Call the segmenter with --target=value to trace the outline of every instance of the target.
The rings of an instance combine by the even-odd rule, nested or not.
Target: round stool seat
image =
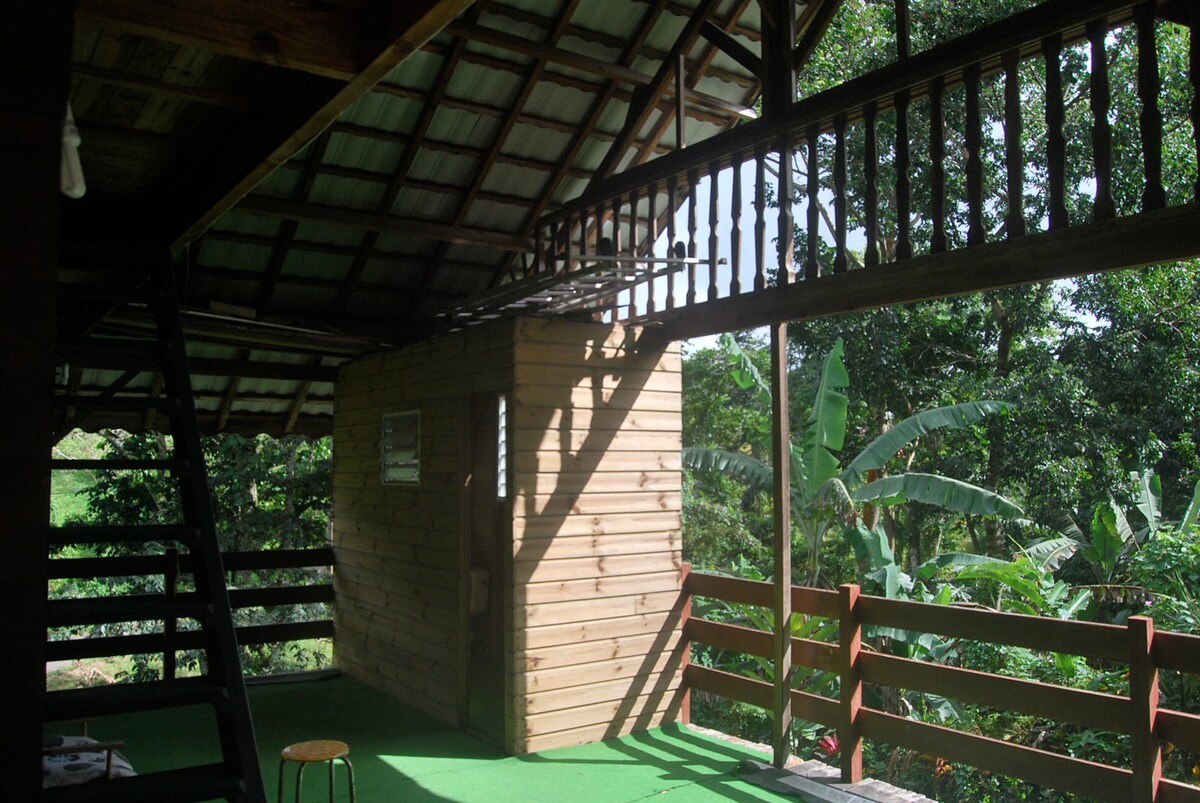
[[[335,795],[335,761],[339,760],[345,765],[349,789],[350,803],[355,802],[355,790],[353,768],[348,757],[350,750],[348,743],[336,740],[311,740],[291,744],[282,749],[279,765],[278,790],[278,802],[282,803],[284,794],[284,769],[287,762],[294,762],[298,764],[295,782],[295,802],[301,803],[301,796],[304,771],[309,763],[328,762],[329,768],[329,801],[333,803]]]
[[[330,761],[334,759],[347,757],[351,749],[345,742],[334,740],[312,740],[292,744],[284,748],[280,753],[283,760],[298,762],[313,762]]]

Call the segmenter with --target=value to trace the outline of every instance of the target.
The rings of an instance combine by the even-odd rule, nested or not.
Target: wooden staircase
[[[135,621],[195,620],[203,634],[206,675],[51,692],[46,695],[46,721],[58,721],[199,705],[212,706],[222,757],[219,762],[44,791],[45,801],[201,801],[224,798],[229,801],[264,802],[265,794],[215,527],[190,380],[186,364],[183,333],[171,265],[164,261],[137,294],[155,314],[158,339],[120,338],[86,338],[82,344],[130,353],[131,372],[151,363],[162,371],[163,393],[142,398],[114,394],[56,394],[54,404],[65,411],[62,420],[69,423],[76,411],[92,408],[153,410],[168,418],[175,456],[168,459],[53,460],[51,470],[118,469],[170,470],[179,494],[182,522],[127,526],[79,526],[51,528],[50,549],[69,544],[101,545],[159,543],[191,551],[195,591],[171,596],[148,595],[47,601],[48,627]],[[129,756],[136,768],[139,756]]]

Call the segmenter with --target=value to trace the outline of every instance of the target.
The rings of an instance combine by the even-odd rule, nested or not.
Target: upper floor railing
[[[626,289],[601,305],[608,320],[668,320],[681,308],[818,280],[860,268],[867,270],[949,252],[1193,203],[1200,112],[1193,98],[1200,50],[1171,20],[1189,24],[1192,6],[1125,1],[1054,0],[797,102],[782,119],[760,119],[606,180],[538,223],[532,275],[547,276],[621,270]],[[1102,254],[1097,270],[1191,254],[1194,244],[1156,242],[1140,243],[1142,253]],[[993,286],[1016,283],[1000,266]],[[1172,160],[1164,162],[1164,138],[1170,139]],[[1076,260],[1069,270],[1084,272]]]
[[[842,586],[837,592],[796,586],[791,589],[793,610],[799,615],[837,620],[837,643],[800,638],[791,639],[792,664],[834,674],[838,678],[837,697],[822,696],[798,687],[789,691],[794,717],[837,729],[844,781],[861,780],[863,739],[882,742],[1101,801],[1142,801],[1198,803],[1200,787],[1162,778],[1162,756],[1165,745],[1200,754],[1200,715],[1159,708],[1159,672],[1174,670],[1200,675],[1200,637],[1154,630],[1153,620],[1132,616],[1126,627],[995,612],[991,610],[893,600],[860,594],[858,586]],[[863,686],[890,687],[946,697],[957,701],[1131,737],[1130,768],[1113,766],[911,719],[863,703]],[[864,627],[900,628],[952,638],[1079,656],[1128,668],[1127,694],[1102,693],[1009,677],[871,651],[863,643]],[[688,641],[770,660],[774,652],[774,634],[753,628],[687,616],[683,634]],[[774,691],[770,682],[691,663],[684,672],[687,687],[772,710]],[[771,609],[774,587],[769,583],[688,572],[683,590],[689,596]]]

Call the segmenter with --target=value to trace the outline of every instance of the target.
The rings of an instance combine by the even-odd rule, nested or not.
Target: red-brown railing
[[[202,633],[197,630],[179,630],[177,619],[155,612],[164,599],[175,599],[179,593],[179,575],[191,573],[191,557],[172,548],[159,555],[60,559],[47,561],[49,580],[162,576],[164,593],[103,598],[53,599],[48,605],[48,627],[59,628],[133,621],[162,621],[162,631],[152,633],[48,640],[46,647],[47,662],[145,654],[161,654],[164,680],[175,677],[176,652],[203,648]],[[232,576],[242,572],[331,567],[334,562],[333,548],[325,548],[222,553],[223,568]],[[276,587],[231,588],[229,592],[231,607],[236,610],[260,607],[292,606],[335,601],[331,577],[320,582]],[[236,627],[237,642],[244,646],[332,637],[335,633],[331,618]]]
[[[848,585],[834,591],[792,587],[794,612],[839,620],[839,645],[792,638],[792,664],[836,673],[840,679],[840,697],[834,700],[794,688],[790,693],[794,717],[838,729],[844,781],[860,780],[864,737],[1097,800],[1167,803],[1200,803],[1200,788],[1161,777],[1163,744],[1200,753],[1200,715],[1158,708],[1160,669],[1200,674],[1200,637],[1155,630],[1151,619],[1133,616],[1126,627],[1053,619],[860,595],[858,586]],[[895,687],[1132,737],[1131,769],[1092,762],[906,718],[862,705],[862,684]],[[899,628],[943,636],[1062,653],[1128,666],[1129,696],[1099,693],[897,657],[861,649],[862,629],[869,625]],[[683,633],[689,641],[769,659],[773,654],[773,635],[760,630],[688,616]],[[772,683],[690,663],[684,673],[687,687],[771,710]],[[768,608],[772,607],[772,584],[692,572],[685,579],[686,595]]]
[[[867,269],[949,251],[1192,203],[1200,187],[1164,185],[1163,153],[1165,93],[1160,71],[1156,34],[1160,3],[1123,0],[1051,0],[1039,6],[796,103],[781,118],[757,120],[608,179],[539,222],[531,274],[542,276],[604,270],[624,276],[629,289],[611,299],[607,314],[614,320],[659,320],[686,336],[748,325],[736,315],[710,324],[691,315],[688,330],[674,310],[816,280],[860,267]],[[1090,110],[1090,154],[1068,142],[1067,111],[1080,102]],[[1134,26],[1137,45],[1130,64],[1113,64],[1112,29]],[[1136,109],[1115,109],[1111,75],[1135,75]],[[1037,124],[1045,174],[1032,175],[1021,133]],[[1117,113],[1137,115],[1136,143],[1115,143],[1110,117]],[[1079,190],[1079,174],[1090,184],[1091,210],[1069,214],[1068,197]],[[1138,148],[1136,175],[1120,175],[1122,148]],[[1113,200],[1118,180],[1139,185],[1140,200]],[[864,207],[857,235],[850,230],[851,187]],[[1022,83],[1044,95],[1044,108],[1029,110]],[[994,138],[1001,163],[992,177],[986,142]],[[1191,84],[1200,83],[1200,49],[1192,46]],[[1087,88],[1079,97],[1064,97],[1072,75]],[[804,249],[793,260],[794,222],[804,234]],[[953,94],[966,113],[951,115],[945,102]],[[961,177],[965,190],[958,196],[951,191],[950,173]],[[1001,109],[989,117],[986,100],[994,94]],[[926,157],[928,169],[913,168],[917,149]],[[1200,109],[1192,108],[1188,125],[1200,128]],[[775,213],[768,210],[771,198],[784,200]],[[861,258],[847,243],[862,240]],[[962,164],[947,157],[962,150]],[[924,220],[920,236],[911,221]]]

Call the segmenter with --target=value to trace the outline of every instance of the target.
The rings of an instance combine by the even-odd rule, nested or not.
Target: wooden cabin
[[[336,655],[343,670],[517,753],[600,739],[686,715],[680,555],[680,339],[1200,255],[1200,211],[1194,189],[1163,168],[1163,82],[1197,83],[1195,39],[1189,74],[1159,73],[1155,26],[1193,27],[1197,10],[1186,0],[1050,0],[950,40],[912,47],[906,0],[897,0],[894,61],[814,96],[796,97],[796,77],[819,47],[840,0],[476,0],[211,3],[201,0],[84,0],[14,4],[0,33],[7,88],[0,98],[3,420],[9,462],[8,555],[0,564],[0,594],[6,611],[3,709],[12,799],[39,799],[36,741],[46,717],[186,702],[213,702],[228,737],[211,789],[192,776],[166,776],[145,793],[263,798],[221,574],[198,459],[198,432],[333,434],[335,446]],[[151,535],[184,539],[196,563],[198,594],[213,681],[60,697],[44,693],[47,625],[71,614],[46,603],[47,547],[64,542],[148,539]],[[183,530],[150,534],[54,532],[47,525],[50,445],[72,426],[172,429],[183,455],[175,464],[191,512]],[[1064,51],[1084,57],[1090,149],[1067,148],[1065,124]],[[1136,108],[1114,107],[1109,54],[1112,30],[1135,31]],[[1003,170],[982,163],[987,138],[980,100],[989,92],[1004,108]],[[1110,118],[1137,115],[1136,176],[1114,154]],[[1021,129],[1044,126],[1044,175],[1030,176]],[[949,192],[947,142],[961,148],[964,195]],[[1024,109],[1021,78],[1032,70],[1045,108]],[[1094,200],[1086,214],[1068,213],[1065,197],[1083,186]],[[850,182],[864,201],[861,216],[847,207]],[[1196,106],[1178,130],[1195,142]],[[962,118],[944,114],[946,97],[962,101]],[[1117,177],[1142,191],[1113,195]],[[153,615],[112,608],[94,616]],[[930,170],[913,173],[918,148]]]

